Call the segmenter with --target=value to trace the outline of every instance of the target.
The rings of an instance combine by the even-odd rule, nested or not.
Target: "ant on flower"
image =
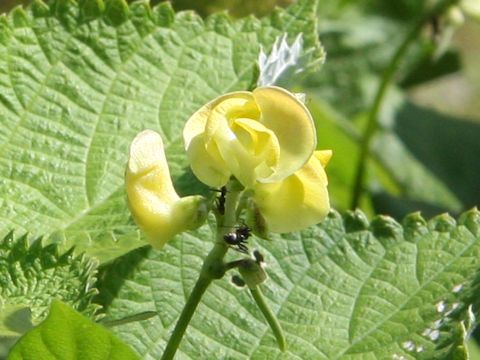
[[[220,215],[224,215],[225,213],[225,206],[227,190],[226,186],[222,186],[220,189],[210,188],[210,191],[216,192],[220,193],[218,197],[216,198],[215,202],[217,209],[217,210]]]
[[[248,254],[247,240],[252,234],[251,230],[248,226],[244,225],[238,228],[233,232],[226,233],[223,238],[226,243],[232,246],[236,250],[243,253]]]

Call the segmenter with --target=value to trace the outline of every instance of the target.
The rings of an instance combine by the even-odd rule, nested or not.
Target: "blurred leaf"
[[[425,11],[426,6],[432,3],[428,0],[397,0],[393,2],[387,2],[380,0],[375,0],[367,3],[366,8],[371,11],[379,12],[384,15],[396,19],[407,20],[407,21],[421,13]]]
[[[340,13],[335,16],[328,12],[325,18],[321,10],[319,14],[319,30],[322,43],[328,54],[327,62],[320,72],[307,78],[303,84],[310,93],[314,93],[323,100],[329,102],[336,111],[348,116],[354,115],[365,110],[371,105],[373,94],[378,84],[378,78],[386,66],[407,28],[405,25],[377,15],[364,13],[360,5],[356,4],[350,4],[339,9]]]
[[[461,68],[461,61],[458,52],[453,50],[448,50],[445,54],[438,59],[433,58],[431,51],[428,51],[420,60],[407,76],[406,78],[402,79],[401,84],[402,87],[409,87],[421,84],[422,83],[433,80],[446,75],[459,71]]]
[[[331,201],[333,207],[342,210],[347,210],[350,205],[351,190],[353,185],[354,171],[354,163],[358,156],[359,147],[358,145],[360,134],[354,125],[333,109],[325,102],[313,96],[308,104],[311,109],[315,121],[318,140],[318,149],[329,149],[333,150],[333,155],[327,166],[326,170],[329,181],[328,187]],[[362,209],[373,216],[373,208],[371,207],[369,198],[367,196],[362,199]]]
[[[478,158],[480,151],[480,124],[475,122],[446,115],[407,102],[402,110],[398,114],[395,124],[395,131],[405,144],[416,157],[451,189],[467,208],[480,204],[480,188],[478,178],[480,171],[480,162]]]
[[[365,4],[353,1],[336,2],[334,6],[329,2],[320,2],[319,11],[319,31],[321,40],[328,54],[327,62],[320,72],[307,78],[303,84],[308,91],[329,102],[337,111],[351,118],[368,110],[373,102],[373,97],[383,73],[404,36],[417,17],[422,13],[420,9],[424,7],[423,1],[411,1],[385,2],[376,1]],[[426,24],[427,31],[421,33],[409,50],[398,71],[397,78],[401,85],[411,86],[435,79],[458,70],[460,66],[457,51],[449,50],[440,60],[434,61],[435,46],[431,28]],[[399,15],[404,12],[409,16]]]
[[[363,199],[362,208],[370,211],[370,203],[372,199],[376,212],[390,214],[398,219],[413,211],[419,210],[430,216],[447,211],[458,213],[480,203],[479,189],[474,175],[480,172],[480,166],[473,155],[480,153],[479,145],[475,140],[480,134],[477,124],[450,118],[449,123],[456,129],[451,129],[448,124],[444,125],[446,117],[440,117],[437,123],[421,124],[429,121],[428,117],[440,116],[430,110],[425,114],[408,110],[413,106],[401,97],[394,99],[389,95],[389,101],[382,115],[384,121],[383,130],[379,131],[373,141],[369,163],[370,176],[367,180],[367,188],[370,192]],[[329,190],[334,207],[345,209],[349,207],[354,174],[354,164],[358,156],[360,133],[357,126],[343,117],[323,101],[313,97],[313,101],[309,104],[316,123],[319,149],[333,149],[333,156],[327,168],[329,180]],[[465,127],[464,131],[469,134],[462,141],[459,129]],[[431,141],[443,143],[433,147],[429,145]],[[451,176],[459,171],[463,176]],[[456,155],[447,154],[451,149]],[[436,130],[438,125],[443,130]]]
[[[14,346],[7,360],[64,360],[68,359],[89,360],[135,360],[139,358],[131,349],[103,327],[94,323],[59,301],[53,301],[49,315],[41,324],[24,335]]]
[[[241,291],[227,279],[216,281],[204,296],[179,348],[177,360],[196,359],[350,359],[452,359],[453,354],[462,352],[466,334],[471,325],[470,316],[471,304],[476,305],[480,264],[480,212],[471,211],[461,216],[458,223],[446,214],[427,222],[418,214],[408,215],[401,226],[389,217],[377,217],[370,223],[361,212],[348,213],[343,218],[333,211],[321,225],[293,234],[272,236],[272,241],[251,240],[266,259],[269,279],[262,287],[270,305],[278,317],[286,334],[288,349],[284,354],[279,351],[275,339],[247,291]],[[161,251],[149,251],[132,272],[129,253],[106,268],[103,285],[118,293],[106,312],[114,318],[151,308],[157,309],[160,316],[149,320],[115,327],[116,332],[137,350],[144,360],[160,359],[166,342],[198,275],[203,258],[212,245],[214,235],[208,226],[178,237]],[[228,254],[230,260],[238,258],[236,254]],[[135,263],[139,254],[134,253]]]
[[[459,211],[480,205],[480,188],[478,178],[480,171],[480,163],[477,158],[480,153],[480,124],[440,114],[434,111],[406,102],[396,116],[392,129],[393,133],[384,133],[378,136],[381,140],[377,145],[377,152],[393,172],[404,178],[404,195],[407,201],[415,200],[427,202],[431,205],[436,205],[451,210]],[[392,208],[381,206],[377,203],[377,210],[390,212]],[[457,199],[457,203],[443,190],[447,189]],[[441,189],[439,181],[443,184]]]
[[[416,153],[412,153],[395,134],[389,131],[381,131],[376,135],[372,145],[372,149],[385,167],[401,186],[401,195],[407,199],[427,202],[448,209],[458,212],[462,209],[462,204],[456,197],[451,189],[431,172],[427,164],[419,161]],[[383,209],[376,209],[383,214]]]

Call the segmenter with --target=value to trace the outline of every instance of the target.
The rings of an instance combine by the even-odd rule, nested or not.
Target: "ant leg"
[[[238,247],[238,251],[243,253],[248,254],[248,248],[244,243],[240,243],[236,246]]]

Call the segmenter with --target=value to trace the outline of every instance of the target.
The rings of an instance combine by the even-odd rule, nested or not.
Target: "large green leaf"
[[[257,59],[262,45],[267,52],[277,37],[287,32],[291,40],[302,31],[305,52],[311,54],[312,66],[320,64],[323,58],[316,31],[316,1],[302,0],[286,10],[277,10],[270,16],[261,20],[250,18],[234,22],[223,14],[213,16],[204,21],[194,13],[186,12],[174,15],[169,5],[163,4],[152,9],[146,2],[138,2],[129,6],[122,0],[80,0],[76,1],[54,0],[47,5],[38,0],[25,10],[19,8],[0,19],[0,234],[14,229],[48,235],[47,240],[60,243],[64,247],[74,246],[105,261],[141,245],[140,235],[127,210],[123,187],[123,175],[129,143],[137,132],[148,127],[162,133],[178,190],[182,193],[192,192],[196,182],[188,170],[181,139],[182,125],[194,111],[209,100],[225,92],[252,88],[258,79]]]
[[[126,345],[103,327],[82,316],[61,302],[55,301],[52,305],[48,316],[43,323],[30,331],[19,340],[10,353],[8,359],[13,360],[64,360],[68,359],[89,360],[139,360],[138,356]]]
[[[203,15],[209,14],[215,12],[228,10],[231,15],[238,16],[245,16],[250,14],[254,14],[257,16],[262,16],[269,13],[277,6],[286,6],[294,2],[294,0],[264,0],[260,1],[256,0],[172,0],[171,2],[175,9],[193,9]]]
[[[464,340],[471,323],[472,304],[476,305],[480,262],[480,212],[473,210],[462,215],[458,222],[445,214],[427,222],[418,214],[408,215],[401,226],[389,217],[378,217],[369,223],[361,212],[349,213],[343,218],[335,211],[320,225],[295,234],[273,237],[272,241],[256,241],[256,245],[265,256],[269,279],[262,287],[286,334],[288,352],[281,353],[271,332],[247,291],[239,290],[226,279],[214,282],[205,295],[180,346],[177,359],[412,359],[465,359]],[[160,251],[142,249],[117,260],[104,272],[102,289],[116,297],[103,300],[108,308],[108,316],[119,318],[129,314],[156,309],[159,317],[147,321],[118,327],[118,334],[136,349],[143,359],[158,359],[198,275],[202,260],[211,246],[209,226],[179,237]]]

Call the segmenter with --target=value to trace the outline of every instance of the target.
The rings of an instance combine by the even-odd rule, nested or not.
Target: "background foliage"
[[[332,148],[335,154],[328,168],[333,207],[343,211],[350,209],[359,144],[378,81],[410,24],[426,6],[424,1],[372,2],[364,5],[354,1],[320,2],[315,15],[310,1],[301,1],[299,6],[270,14],[274,5],[286,6],[292,1],[246,1],[177,1],[172,4],[178,9],[194,8],[204,16],[225,9],[238,18],[251,13],[265,16],[262,21],[248,18],[232,22],[221,14],[204,21],[189,12],[176,16],[165,6],[153,12],[138,4],[129,9],[120,1],[107,2],[106,10],[92,7],[84,14],[67,2],[56,1],[57,7],[37,6],[31,14],[16,10],[2,26],[0,78],[2,98],[0,134],[9,146],[2,146],[1,231],[21,234],[27,230],[66,251],[71,245],[102,263],[96,301],[105,308],[107,319],[119,319],[149,310],[159,313],[156,318],[117,327],[115,332],[144,358],[158,358],[210,245],[210,226],[181,236],[160,253],[144,247],[118,257],[143,244],[125,206],[121,180],[128,143],[137,131],[147,126],[163,132],[177,189],[183,194],[206,190],[190,174],[178,138],[185,117],[209,99],[228,90],[253,88],[258,74],[255,64],[260,45],[269,50],[276,37],[287,31],[291,38],[303,31],[310,69],[318,69],[324,55],[316,38],[316,29],[329,58],[321,70],[291,80],[290,87],[308,93],[308,105],[316,119],[320,148]],[[418,215],[406,216],[401,225],[389,217],[378,217],[370,223],[360,211],[342,216],[334,212],[323,225],[267,243],[255,242],[267,257],[270,278],[265,291],[286,330],[290,351],[279,358],[354,358],[360,354],[373,359],[395,356],[399,358],[464,358],[463,344],[476,309],[480,245],[478,212],[469,211],[456,221],[445,215],[428,222]],[[477,60],[480,26],[468,22],[454,37],[454,46],[438,56],[436,44],[442,39],[427,23],[405,58],[380,113],[379,125],[368,158],[368,175],[360,205],[369,217],[385,213],[400,221],[410,212],[420,210],[427,218],[445,211],[457,215],[480,203],[478,183],[480,144],[479,106],[475,99],[480,90]],[[207,295],[180,350],[179,358],[259,358],[276,350],[273,339],[247,294],[236,290],[227,280],[221,280]],[[77,285],[76,273],[89,285],[95,276],[95,267],[78,256],[71,271],[60,261],[45,267],[61,273],[67,287]],[[32,260],[40,251],[19,242],[13,257],[6,239],[4,260],[13,269]],[[45,309],[49,300],[34,305],[30,293],[21,299],[36,312]],[[73,306],[80,301],[68,296],[59,296]],[[0,4],[3,12],[15,3],[7,0]],[[63,257],[48,250],[55,260]],[[48,274],[47,282],[58,278]]]

